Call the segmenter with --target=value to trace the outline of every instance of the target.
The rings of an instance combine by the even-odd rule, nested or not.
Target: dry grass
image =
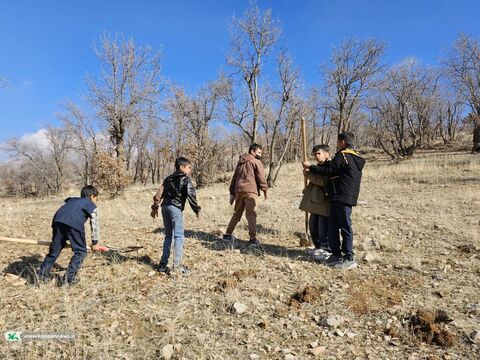
[[[262,358],[279,359],[288,351],[300,359],[309,359],[309,343],[317,341],[326,347],[325,358],[422,358],[447,354],[453,358],[480,358],[479,348],[464,341],[461,335],[478,329],[479,315],[467,310],[468,305],[478,303],[480,264],[478,255],[480,226],[480,161],[477,155],[429,155],[394,165],[378,162],[368,163],[364,176],[360,205],[354,210],[355,248],[360,268],[347,272],[333,271],[310,261],[298,246],[298,236],[303,233],[303,215],[298,209],[302,185],[300,167],[292,165],[285,168],[281,182],[271,193],[271,198],[258,205],[260,236],[265,245],[266,255],[226,250],[218,240],[231,215],[226,184],[220,183],[199,192],[200,202],[205,211],[200,221],[187,209],[185,216],[187,234],[184,262],[194,271],[187,277],[165,277],[153,272],[153,266],[159,259],[162,242],[162,222],[148,217],[153,187],[131,189],[121,198],[113,200],[100,199],[103,242],[113,246],[144,245],[142,252],[114,258],[90,254],[82,267],[80,284],[70,288],[58,288],[52,283],[40,287],[9,284],[4,277],[0,282],[0,328],[6,330],[53,331],[72,331],[78,336],[75,343],[48,342],[4,343],[0,348],[0,358],[119,359],[158,358],[162,347],[167,344],[182,344],[175,356],[180,359],[248,359],[252,353]],[[67,195],[75,195],[76,190],[63,196],[34,201],[27,199],[2,199],[0,233],[9,236],[49,239],[51,216]],[[423,344],[408,336],[411,331],[405,319],[419,309],[444,309],[455,318],[448,328],[459,339],[447,349],[431,344]],[[15,273],[27,279],[46,253],[46,248],[2,243],[0,266],[4,273]],[[341,330],[356,333],[355,337],[343,337],[322,325],[322,319],[331,314],[342,315],[346,320]],[[249,307],[242,315],[231,314],[230,307],[237,300]],[[385,337],[386,324],[401,335],[397,344]],[[293,294],[305,293],[310,301],[299,301],[297,306],[289,306]],[[67,249],[57,263],[64,269],[68,264],[70,254]],[[240,239],[247,239],[247,229],[243,221],[236,233]],[[366,252],[376,255],[376,261],[365,263],[360,260]]]

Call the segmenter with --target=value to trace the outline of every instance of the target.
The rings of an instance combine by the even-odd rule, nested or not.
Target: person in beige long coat
[[[329,180],[328,176],[317,175],[304,172],[304,176],[309,180],[309,182],[304,192],[300,205],[300,209],[309,213],[309,231],[315,248],[306,250],[308,253],[322,260],[330,255],[328,241],[328,218],[330,210],[330,205],[328,199],[328,184]],[[315,145],[312,150],[312,154],[316,159],[319,166],[325,165],[327,161],[330,161],[330,149],[328,145]]]

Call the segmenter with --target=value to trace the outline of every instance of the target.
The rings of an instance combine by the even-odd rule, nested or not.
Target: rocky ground
[[[299,165],[289,165],[267,201],[261,201],[258,208],[260,235],[265,251],[248,251],[245,240],[239,240],[235,250],[226,249],[220,238],[232,212],[228,204],[227,184],[220,183],[198,192],[204,215],[198,221],[189,209],[185,212],[186,226],[185,264],[193,270],[188,276],[165,276],[154,271],[162,246],[162,221],[148,216],[154,188],[134,188],[116,200],[100,199],[103,243],[113,246],[142,245],[143,250],[123,255],[89,254],[81,271],[81,283],[68,288],[56,286],[54,282],[37,287],[33,285],[32,272],[41,263],[47,247],[0,243],[3,255],[0,259],[0,329],[18,331],[71,332],[76,334],[76,342],[2,342],[0,358],[119,359],[159,358],[190,359],[480,359],[480,257],[480,157],[461,154],[429,154],[394,165],[379,161],[369,162],[365,170],[360,202],[353,215],[357,269],[345,271],[333,270],[312,261],[298,245],[303,230],[303,214],[297,210],[303,185]],[[0,235],[49,240],[51,217],[66,196],[77,195],[73,190],[64,196],[38,200],[24,199],[1,199]],[[56,270],[60,275],[68,264],[71,251],[65,250],[58,261]],[[236,233],[240,239],[247,239],[244,220]]]

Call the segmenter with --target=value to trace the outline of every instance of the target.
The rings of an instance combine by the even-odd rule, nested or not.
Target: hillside
[[[189,208],[185,211],[186,229],[185,264],[193,270],[188,276],[162,276],[152,269],[159,259],[162,243],[162,220],[149,218],[151,198],[156,188],[132,188],[123,197],[112,200],[100,198],[102,242],[112,246],[143,245],[142,251],[114,257],[89,254],[80,273],[81,283],[69,288],[59,288],[53,283],[36,287],[22,281],[31,279],[32,268],[38,267],[47,251],[46,247],[1,243],[0,329],[16,331],[73,332],[77,337],[76,342],[5,342],[0,348],[0,358],[35,359],[122,359],[159,358],[165,345],[173,345],[174,358],[185,359],[354,359],[478,359],[480,355],[480,283],[480,157],[471,155],[451,154],[432,154],[392,165],[381,162],[369,162],[364,172],[360,203],[353,212],[357,269],[345,271],[332,270],[311,261],[297,244],[303,232],[303,213],[298,210],[303,182],[300,165],[289,165],[284,169],[279,183],[267,201],[261,201],[258,208],[260,235],[266,254],[244,251],[245,241],[239,241],[237,250],[226,250],[219,239],[231,215],[226,183],[199,190],[199,201],[205,211],[198,221]],[[71,193],[40,200],[20,199],[1,199],[0,235],[40,239],[51,238],[51,217],[66,196],[78,195]],[[67,267],[71,252],[65,249],[57,263],[62,268]],[[240,239],[248,239],[244,219],[236,234]],[[236,301],[247,306],[241,315],[231,309]],[[6,274],[20,274],[20,279]]]

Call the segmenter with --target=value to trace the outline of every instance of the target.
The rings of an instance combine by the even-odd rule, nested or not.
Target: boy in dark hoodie
[[[165,237],[163,245],[163,251],[159,266],[159,271],[163,273],[169,274],[170,270],[168,264],[172,242],[174,239],[174,253],[173,270],[185,274],[190,271],[182,265],[184,236],[183,215],[183,211],[187,200],[198,219],[201,208],[197,202],[195,189],[189,176],[192,170],[192,165],[190,161],[183,157],[178,157],[175,162],[175,167],[176,171],[165,179],[162,185],[153,198],[154,202],[151,208],[151,216],[154,218],[158,216],[158,212],[159,204],[161,203],[162,216],[165,230]]]
[[[62,250],[65,246],[68,239],[70,241],[70,245],[74,253],[66,271],[63,282],[67,284],[72,284],[78,282],[76,275],[80,268],[87,254],[87,250],[84,225],[89,218],[90,220],[92,235],[92,251],[99,251],[103,249],[98,245],[99,237],[99,218],[96,204],[99,193],[97,189],[92,185],[88,185],[81,189],[81,197],[67,198],[63,206],[61,206],[55,214],[52,223],[53,232],[52,241],[49,251],[39,269],[38,276],[41,281],[47,282],[50,278],[50,272]]]
[[[262,162],[260,161],[263,151],[261,145],[255,143],[250,145],[248,154],[242,155],[239,160],[231,182],[229,190],[230,194],[230,206],[235,202],[234,213],[227,227],[226,232],[223,237],[223,240],[233,243],[234,238],[232,234],[236,226],[241,219],[244,211],[245,211],[248,224],[248,228],[250,241],[250,246],[259,248],[260,244],[256,236],[256,200],[259,195],[261,190],[264,194],[264,198],[267,199],[267,194],[268,186],[265,177],[265,173]]]
[[[334,158],[329,162],[327,166],[312,166],[307,162],[303,162],[303,168],[313,174],[322,174],[330,176],[330,185],[331,205],[328,226],[328,234],[329,244],[333,254],[326,261],[326,265],[336,268],[345,269],[354,268],[358,264],[354,261],[353,242],[353,234],[351,218],[352,206],[356,206],[360,189],[362,170],[365,164],[365,160],[356,152],[353,150],[354,138],[354,134],[350,132],[343,132],[338,135],[337,146],[337,152]],[[342,238],[342,243],[340,243],[339,231],[341,232]]]

